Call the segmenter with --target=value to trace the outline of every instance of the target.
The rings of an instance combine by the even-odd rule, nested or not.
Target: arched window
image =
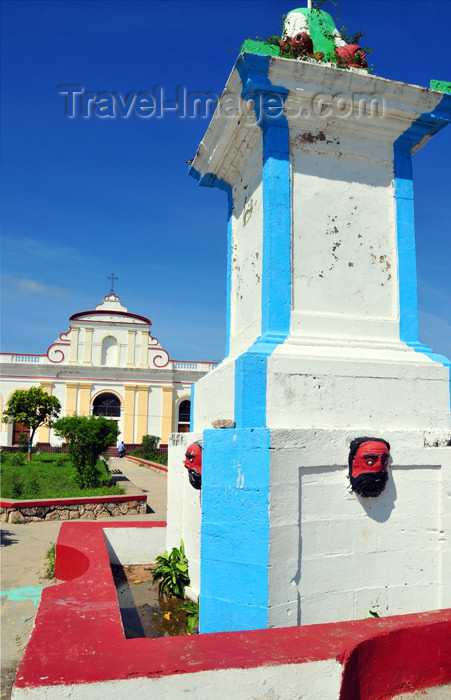
[[[178,417],[178,432],[189,432],[190,428],[190,422],[191,404],[190,400],[184,400],[179,404]]]
[[[103,339],[102,345],[101,356],[101,365],[110,367],[117,366],[117,339],[111,336],[108,336]]]
[[[94,399],[93,406],[93,415],[102,415],[108,418],[116,418],[120,417],[120,411],[121,405],[118,397],[111,393],[102,393]]]

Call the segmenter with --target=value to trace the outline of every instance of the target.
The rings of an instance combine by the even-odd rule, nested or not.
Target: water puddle
[[[111,567],[116,588],[125,637],[128,639],[144,637],[151,638],[185,635],[187,631],[186,621],[187,617],[186,611],[177,610],[185,601],[178,598],[158,594],[158,585],[152,584],[152,572],[154,567],[146,565],[132,565],[124,566],[111,564]],[[197,625],[192,633],[198,633]]]

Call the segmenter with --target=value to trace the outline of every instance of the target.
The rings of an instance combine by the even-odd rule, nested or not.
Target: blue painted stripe
[[[413,182],[411,157],[412,149],[416,146],[427,136],[432,136],[447,125],[451,120],[451,95],[445,94],[432,112],[422,115],[394,142],[394,191],[396,210],[396,220],[398,243],[398,268],[400,319],[400,339],[418,352],[425,354],[433,360],[447,366],[450,373],[450,411],[451,409],[451,361],[419,342],[418,333],[418,309],[414,212]]]
[[[201,558],[200,629],[201,633],[263,628],[267,626],[269,548],[269,477],[270,433],[268,429],[251,429],[236,430],[205,430],[203,440]]]
[[[263,134],[263,242],[262,265],[262,336],[276,334],[287,337],[290,326],[291,298],[291,195],[288,123],[284,129],[277,126],[269,126]]]
[[[270,108],[271,99],[276,98],[281,106],[289,93],[286,88],[272,85],[268,77],[271,57],[247,53],[240,56],[236,64],[242,83],[242,98],[254,101],[257,121],[263,135],[262,173],[263,207],[262,291],[261,302],[261,334],[248,351],[237,360],[235,378],[235,419],[237,427],[266,427],[267,359],[278,345],[283,342],[289,333],[291,308],[291,181],[289,151],[289,126],[282,110],[272,112]]]
[[[411,146],[407,140],[402,141],[402,137],[394,143],[394,170],[395,174],[394,189],[396,209],[398,248],[398,268],[399,290],[400,320],[400,339],[405,342],[418,342],[418,334],[417,287],[413,191],[411,155]]]

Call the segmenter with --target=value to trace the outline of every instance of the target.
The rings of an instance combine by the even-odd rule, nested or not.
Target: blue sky
[[[3,194],[2,305],[2,352],[43,353],[59,333],[68,329],[68,317],[73,313],[94,308],[111,288],[108,278],[112,271],[119,277],[115,289],[131,312],[150,317],[153,331],[173,359],[220,360],[225,355],[226,195],[218,190],[199,187],[187,174],[187,160],[193,157],[207,127],[208,118],[182,119],[169,111],[161,118],[66,118],[65,96],[57,91],[59,85],[82,85],[85,91],[115,93],[154,92],[155,86],[162,85],[167,100],[174,100],[179,84],[191,92],[221,93],[243,40],[277,33],[283,15],[298,5],[281,0],[208,2],[94,0],[2,1],[2,188]],[[429,87],[430,79],[451,80],[448,33],[451,22],[451,4],[446,0],[340,0],[337,26],[367,30],[360,44],[374,48],[369,60],[377,76]],[[451,158],[451,130],[448,126],[414,157],[420,340],[451,358],[451,319],[449,173]],[[322,9],[337,13],[329,2]]]

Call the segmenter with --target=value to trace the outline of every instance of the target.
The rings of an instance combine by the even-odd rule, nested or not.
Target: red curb
[[[128,456],[128,455],[125,457],[131,461],[144,464],[160,470],[166,472],[169,470],[166,466],[159,464],[146,460],[134,457]]]
[[[163,522],[128,523],[66,522],[61,525],[56,554],[56,576],[66,582],[43,590],[35,625],[14,684],[19,688],[101,682],[141,677],[156,678],[169,675],[223,669],[266,667],[282,664],[299,664],[334,658],[344,666],[343,682],[339,700],[373,700],[392,697],[398,692],[451,683],[451,610],[308,626],[153,639],[125,639],[103,531],[111,527],[165,527]]]

